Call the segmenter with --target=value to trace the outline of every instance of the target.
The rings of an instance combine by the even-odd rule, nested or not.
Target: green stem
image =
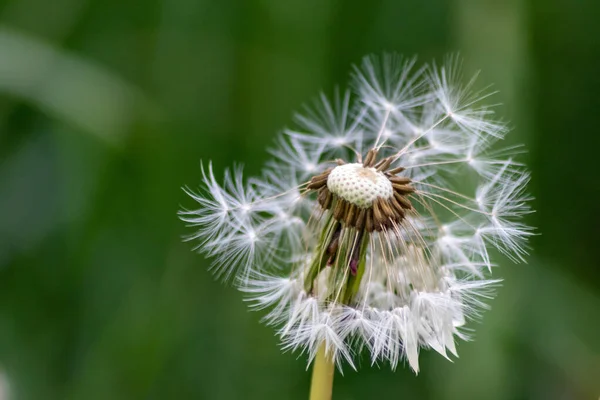
[[[333,381],[335,369],[335,365],[331,357],[326,352],[325,343],[322,343],[316,355],[313,365],[313,370],[311,384],[310,395],[309,400],[330,400],[332,397],[332,393]]]

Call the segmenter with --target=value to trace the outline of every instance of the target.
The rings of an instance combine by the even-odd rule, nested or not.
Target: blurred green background
[[[0,2],[0,399],[306,399],[310,382],[303,357],[281,353],[271,328],[259,324],[259,314],[248,312],[239,292],[214,281],[206,269],[208,263],[179,238],[188,232],[175,215],[181,205],[192,206],[179,187],[200,183],[200,160],[212,159],[218,172],[235,161],[244,162],[248,174],[258,173],[277,130],[291,123],[291,114],[323,90],[330,93],[336,84],[345,85],[350,65],[369,53],[395,51],[428,61],[459,50],[469,73],[482,69],[481,84],[494,83],[500,114],[515,126],[508,143],[524,142],[530,151],[524,158],[534,173],[531,186],[537,212],[528,221],[539,228],[528,265],[513,265],[505,261],[495,274],[505,280],[482,324],[475,324],[476,341],[459,344],[460,358],[451,363],[436,354],[423,352],[419,377],[406,368],[364,368],[335,376],[334,399],[597,399],[600,394],[600,265],[599,259],[600,139],[600,3],[596,0],[372,0],[261,0],[235,1],[179,0],[4,0]]]

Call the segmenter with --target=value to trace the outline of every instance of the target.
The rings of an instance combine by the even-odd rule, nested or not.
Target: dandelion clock
[[[238,287],[247,296],[253,310],[264,310],[266,323],[273,326],[284,350],[306,353],[309,364],[314,364],[311,399],[330,399],[334,366],[357,368],[358,354],[368,354],[372,363],[396,368],[401,363],[419,373],[419,351],[431,349],[448,358],[457,355],[456,339],[468,339],[466,326],[484,310],[499,281],[490,277],[494,264],[489,254],[494,248],[514,261],[521,261],[527,255],[527,240],[533,231],[520,220],[529,211],[526,189],[530,174],[513,157],[523,149],[498,145],[508,131],[486,103],[491,93],[475,91],[473,79],[463,85],[459,59],[450,56],[442,66],[432,65],[417,68],[414,60],[387,54],[380,57],[365,57],[359,67],[354,67],[348,91],[335,91],[331,98],[321,95],[315,103],[295,118],[296,126],[281,133],[270,151],[272,157],[259,177],[244,178],[240,168],[227,171],[223,179],[217,179],[210,164],[204,167],[200,190],[185,190],[199,205],[180,212],[181,219],[196,229],[188,238],[199,250],[214,261],[211,268],[216,276]]]

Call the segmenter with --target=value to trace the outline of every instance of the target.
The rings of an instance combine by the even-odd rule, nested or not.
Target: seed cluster
[[[396,175],[405,169],[401,167],[388,169],[392,161],[392,157],[384,158],[376,164],[377,150],[373,149],[368,152],[362,164],[347,164],[341,160],[337,160],[338,166],[327,170],[311,179],[306,189],[318,191],[317,200],[323,209],[331,211],[335,219],[346,226],[369,232],[380,231],[396,227],[401,223],[408,211],[412,209],[412,204],[408,198],[409,194],[415,191],[414,187],[410,186],[411,178]]]

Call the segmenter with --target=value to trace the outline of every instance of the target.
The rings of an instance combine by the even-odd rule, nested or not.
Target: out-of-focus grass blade
[[[0,25],[0,92],[9,93],[32,103],[48,114],[65,121],[86,132],[93,134],[106,141],[113,143],[118,142],[127,131],[138,113],[150,108],[149,103],[138,89],[104,68],[91,61],[80,58],[41,40]]]

